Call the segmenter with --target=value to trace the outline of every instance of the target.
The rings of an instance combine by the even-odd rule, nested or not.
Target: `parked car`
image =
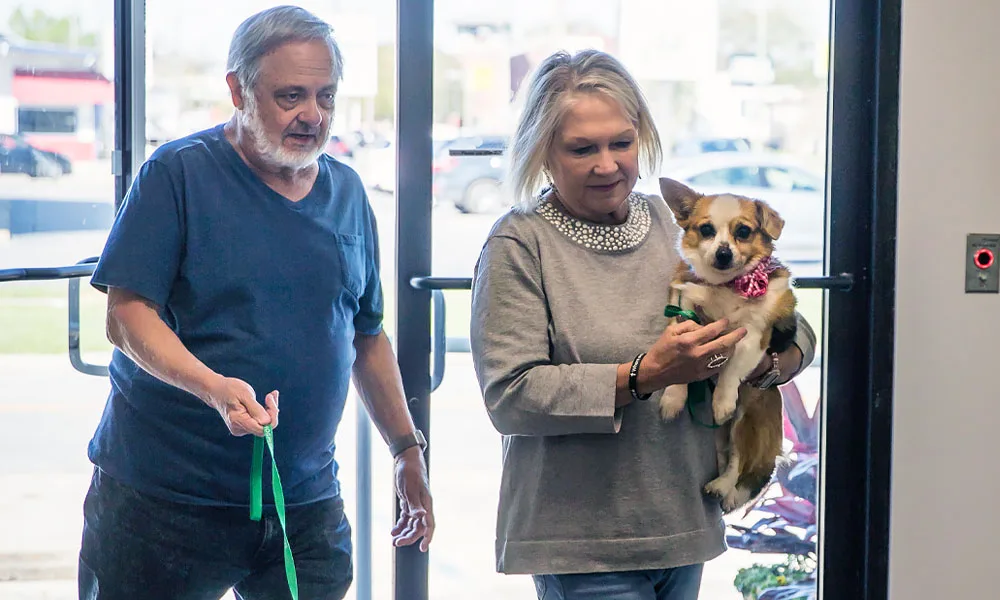
[[[55,177],[72,172],[72,162],[63,154],[38,148],[28,142],[18,134],[0,134],[0,173],[23,173],[33,177]]]
[[[371,140],[365,143],[355,154],[355,166],[367,187],[378,191],[390,193],[395,192],[396,174],[396,147],[394,141],[383,137],[373,135]],[[453,138],[446,138],[432,137],[432,156],[437,156],[443,147],[453,142]]]
[[[712,138],[691,138],[679,141],[674,144],[672,148],[672,154],[677,157],[692,156],[705,153],[726,152],[747,152],[751,151],[751,145],[748,139],[740,137],[729,138],[723,137],[714,137]]]
[[[825,179],[790,156],[774,153],[732,152],[717,152],[666,161],[659,174],[681,181],[701,193],[710,194],[729,193],[763,200],[772,206],[785,220],[785,228],[776,246],[778,256],[787,261],[822,261],[825,244]],[[636,191],[660,195],[657,179],[648,177],[638,180]]]
[[[344,139],[341,135],[330,135],[330,137],[325,148],[326,153],[336,158],[353,157],[353,148],[349,141]]]
[[[486,135],[482,136],[462,136],[440,146],[432,162],[433,182],[433,193],[437,203],[452,203],[463,213],[484,213],[497,212],[508,207],[499,187],[503,176],[503,157],[499,155],[469,156],[453,156],[450,151],[459,149],[472,150],[501,150],[507,145],[507,137],[498,135]]]

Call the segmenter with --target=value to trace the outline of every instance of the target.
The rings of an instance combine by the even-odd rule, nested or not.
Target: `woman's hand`
[[[773,365],[773,360],[770,353],[764,352],[760,361],[753,371],[745,377],[745,381],[753,383],[756,385],[756,382],[764,377],[768,373],[769,373]],[[779,356],[779,366],[780,364],[780,354]]]
[[[732,355],[734,347],[748,333],[744,327],[725,334],[729,321],[722,319],[702,327],[690,320],[669,325],[641,362],[637,380],[637,388],[640,393],[646,393],[673,385],[700,381],[708,378],[715,373],[710,366],[715,358],[722,356],[728,358]]]

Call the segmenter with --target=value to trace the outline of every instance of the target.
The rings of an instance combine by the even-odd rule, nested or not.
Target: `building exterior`
[[[16,134],[36,148],[60,153],[74,161],[85,161],[108,157],[113,148],[114,106],[114,83],[97,70],[97,56],[95,52],[73,50],[56,45],[25,42],[0,35],[0,133]]]

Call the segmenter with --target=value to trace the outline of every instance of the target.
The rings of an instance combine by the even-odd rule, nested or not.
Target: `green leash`
[[[689,414],[693,421],[699,425],[711,429],[718,429],[720,425],[713,423],[707,424],[700,420],[695,414],[693,408],[695,404],[700,404],[705,403],[708,396],[708,392],[710,387],[714,390],[714,386],[710,380],[704,380],[702,381],[692,382],[687,385],[689,391],[686,406]],[[672,305],[665,306],[664,316],[669,318],[680,317],[691,320],[700,325],[702,324],[696,312],[689,310],[684,310],[680,306]]]
[[[293,600],[298,600],[298,590],[297,577],[292,554],[287,534],[285,515],[285,501],[278,471],[274,457],[273,431],[271,425],[264,425],[264,437],[255,437],[253,451],[251,475],[251,495],[250,518],[254,521],[260,521],[262,514],[262,486],[263,452],[265,441],[270,454],[272,466],[272,485],[275,507],[282,530],[284,541],[284,563],[289,589]]]

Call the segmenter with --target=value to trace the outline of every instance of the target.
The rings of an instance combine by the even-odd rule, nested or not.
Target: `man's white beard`
[[[324,144],[320,143],[316,149],[304,151],[293,151],[280,144],[274,144],[268,138],[256,107],[255,100],[247,100],[242,111],[238,111],[238,117],[242,127],[242,132],[252,147],[257,158],[270,166],[277,168],[286,168],[296,170],[306,168],[313,164],[325,149]],[[321,129],[317,136],[318,140],[322,139],[325,129]]]

